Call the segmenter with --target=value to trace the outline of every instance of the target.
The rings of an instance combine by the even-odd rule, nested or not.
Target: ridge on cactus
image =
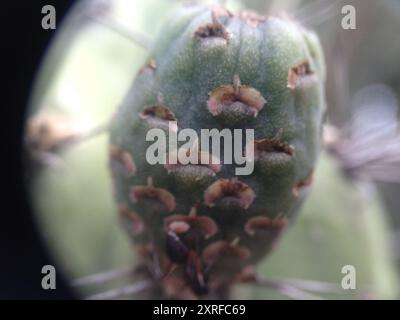
[[[275,248],[284,231],[293,220],[309,189],[319,152],[322,121],[325,107],[324,86],[324,60],[317,36],[288,18],[264,17],[249,11],[233,14],[222,8],[212,8],[197,6],[183,6],[172,18],[163,30],[150,53],[147,63],[139,72],[128,95],[113,118],[110,139],[110,163],[114,184],[114,193],[122,223],[131,237],[141,260],[137,276],[154,279],[157,288],[152,288],[151,297],[172,298],[227,298],[234,282],[243,280],[250,269]],[[153,128],[158,128],[168,134],[168,125],[171,121],[176,122],[177,129],[191,128],[199,134],[201,129],[254,129],[254,170],[250,175],[236,176],[234,165],[222,162],[218,165],[188,164],[149,164],[146,160],[146,151],[151,143],[146,140],[146,133]],[[242,149],[244,155],[247,147],[244,143]],[[171,154],[180,150],[168,150]]]

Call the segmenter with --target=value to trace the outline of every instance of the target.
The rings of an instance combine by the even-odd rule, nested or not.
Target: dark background
[[[56,9],[57,25],[59,26],[68,9],[75,3],[71,0],[48,1],[22,1],[2,2],[0,11],[1,33],[0,45],[1,59],[1,112],[2,121],[0,126],[1,156],[1,194],[0,198],[2,203],[0,211],[0,299],[71,299],[73,296],[61,274],[57,273],[57,290],[43,290],[41,286],[42,275],[41,270],[44,265],[49,264],[57,267],[46,251],[34,221],[25,190],[22,145],[22,135],[24,127],[24,116],[32,84],[44,53],[56,30],[42,30],[41,25],[42,15],[41,10],[44,5],[53,5]]]

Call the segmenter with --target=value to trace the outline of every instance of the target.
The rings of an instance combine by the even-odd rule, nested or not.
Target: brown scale
[[[304,192],[312,185],[313,181],[313,172],[311,172],[306,178],[300,181],[293,187],[292,192],[293,196],[297,198],[298,197],[300,196],[302,192]]]
[[[221,240],[209,244],[202,252],[202,260],[205,266],[206,274],[209,278],[209,286],[213,291],[218,291],[225,287],[229,287],[239,275],[244,265],[246,265],[248,260],[251,256],[251,250],[245,246],[239,244],[239,238],[235,238],[233,241]]]
[[[185,262],[190,248],[195,250],[200,240],[205,240],[215,235],[218,230],[217,226],[213,219],[205,216],[198,216],[193,208],[189,216],[179,215],[173,215],[164,219],[164,224],[167,235],[166,245],[168,254],[172,261],[179,263]]]
[[[160,120],[169,121],[176,121],[176,117],[172,111],[171,111],[165,106],[159,104],[146,108],[140,115],[143,119],[152,118],[159,118]]]
[[[271,138],[266,138],[254,141],[254,148],[255,158],[262,158],[263,153],[268,153],[273,152],[284,153],[290,156],[294,156],[294,148],[290,145],[286,143],[281,142],[280,138],[282,133],[281,129],[276,136],[270,139]]]
[[[144,266],[149,273],[151,278],[156,281],[158,281],[163,278],[163,277],[168,271],[168,269],[171,264],[171,262],[167,255],[166,255],[152,244],[148,244],[146,245],[142,245],[136,248],[136,253],[137,251],[139,258],[140,256],[142,266]]]
[[[109,156],[111,163],[116,163],[120,166],[122,167],[124,172],[127,177],[131,177],[135,175],[137,170],[135,163],[132,157],[129,152],[125,151],[121,148],[115,145],[111,145],[109,148]]]
[[[148,63],[141,67],[138,73],[140,75],[144,74],[148,72],[152,73],[156,70],[157,66],[156,61],[154,59],[150,59]]]
[[[164,219],[165,229],[173,231],[179,235],[186,233],[189,231],[205,239],[207,239],[215,235],[218,230],[218,227],[212,218],[205,216],[201,216],[197,215],[196,209],[192,208],[191,212],[187,215],[172,215]]]
[[[219,87],[209,92],[208,109],[214,116],[222,115],[225,113],[234,112],[250,118],[256,117],[258,113],[265,105],[266,101],[259,91],[249,86],[242,85],[238,74],[233,77],[233,84],[227,84]]]
[[[151,200],[155,200],[161,204],[169,212],[175,210],[176,205],[174,196],[166,190],[161,188],[154,187],[151,178],[148,178],[148,186],[135,186],[131,187],[130,192],[130,196],[131,200],[135,203],[141,201],[145,199]]]
[[[292,90],[296,89],[298,86],[302,86],[307,84],[307,83],[316,81],[316,74],[311,68],[309,61],[304,61],[303,63],[297,64],[290,68],[288,74],[287,87]]]
[[[130,210],[126,207],[124,206],[120,206],[118,211],[121,218],[127,220],[129,223],[129,231],[134,235],[138,235],[142,233],[144,231],[145,227],[143,220],[138,214]]]
[[[74,139],[80,133],[74,122],[71,118],[65,115],[43,111],[29,119],[27,126],[26,143],[32,153],[41,152],[54,152],[61,147],[60,142],[66,143]]]
[[[164,105],[162,101],[162,97],[159,97],[157,103],[151,106],[145,108],[139,115],[140,118],[146,121],[149,126],[154,127],[158,127],[168,129],[170,122],[176,122],[171,124],[174,126],[171,128],[175,131],[177,131],[176,123],[177,119],[175,115],[168,107]]]
[[[250,218],[246,223],[244,227],[244,231],[251,237],[260,236],[266,236],[272,239],[272,243],[271,248],[275,249],[282,235],[288,224],[288,220],[285,218],[278,215],[277,217],[272,219],[268,217],[264,216],[258,216]]]
[[[229,38],[229,34],[224,25],[220,23],[217,19],[217,13],[216,11],[212,11],[212,22],[203,26],[199,27],[194,34],[195,37],[200,38],[219,38],[223,39],[227,41]]]
[[[207,206],[213,207],[224,201],[235,204],[244,209],[248,209],[254,200],[255,194],[253,190],[246,184],[240,181],[236,177],[231,179],[220,179],[218,180],[208,187],[204,194],[204,201]]]
[[[166,251],[171,263],[164,277],[166,279],[171,276],[173,271],[180,265],[183,270],[183,275],[188,286],[198,295],[204,295],[208,293],[208,289],[206,275],[203,271],[202,262],[199,256],[196,252],[198,248],[199,241],[207,239],[217,233],[218,227],[210,217],[197,215],[196,209],[194,206],[189,215],[172,215],[164,219],[164,227],[166,234]]]
[[[221,169],[220,160],[215,157],[211,154],[205,151],[199,151],[197,157],[197,163],[181,164],[179,160],[181,155],[183,155],[186,157],[190,157],[191,153],[191,149],[178,148],[180,149],[177,152],[176,150],[171,152],[172,157],[178,160],[176,164],[169,163],[169,157],[167,157],[167,162],[164,167],[167,169],[168,173],[175,172],[180,172],[185,171],[196,172],[200,173],[205,176],[215,176]]]

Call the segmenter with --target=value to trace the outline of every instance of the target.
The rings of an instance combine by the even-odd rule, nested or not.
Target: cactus
[[[248,270],[273,250],[285,229],[292,221],[308,192],[319,152],[321,126],[325,106],[324,93],[324,62],[317,36],[288,18],[264,17],[247,10],[235,15],[222,8],[209,8],[197,6],[185,6],[177,12],[159,37],[149,55],[148,62],[139,72],[129,93],[112,119],[109,151],[115,198],[122,223],[133,241],[141,259],[140,275],[158,281],[156,291],[165,298],[228,297],[232,284],[243,279]],[[234,164],[217,163],[208,164],[148,164],[146,152],[151,144],[145,137],[150,128],[156,128],[165,131],[167,137],[171,136],[171,123],[177,123],[175,129],[191,128],[200,133],[200,129],[254,129],[254,155],[246,160],[254,162],[254,171],[249,175],[236,176]],[[181,151],[169,149],[169,154]],[[210,159],[214,154],[206,154]]]

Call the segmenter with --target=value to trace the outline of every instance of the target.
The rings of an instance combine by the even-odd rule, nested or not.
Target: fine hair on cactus
[[[356,93],[355,103],[347,101],[351,86],[345,87],[350,80],[339,77],[352,68],[350,54],[362,47],[361,34],[352,32],[348,39],[333,27],[322,30],[317,29],[340,12],[339,0],[325,7],[325,2],[285,1],[286,8],[277,1],[250,0],[175,2],[151,0],[129,5],[121,0],[102,2],[87,0],[76,6],[48,57],[49,65],[38,79],[45,98],[33,95],[38,110],[27,121],[25,141],[30,158],[32,189],[46,190],[34,193],[34,204],[39,211],[46,211],[43,224],[55,223],[57,230],[72,230],[66,239],[58,239],[58,231],[50,232],[49,239],[57,239],[56,254],[66,261],[66,271],[76,279],[72,283],[87,299],[111,299],[125,297],[136,299],[233,299],[237,297],[315,299],[335,294],[341,297],[372,297],[365,288],[369,284],[378,297],[393,297],[395,290],[389,285],[395,274],[386,246],[386,229],[375,182],[398,182],[398,132],[382,120],[379,126],[364,128],[366,111],[360,111],[358,123],[343,110],[358,105],[373,105],[375,92],[394,105],[390,90],[374,84]],[[358,267],[361,286],[347,291],[341,282],[345,265]],[[49,70],[61,51],[67,55],[53,79]],[[64,103],[73,105],[76,118],[62,112]],[[68,39],[75,39],[68,54],[64,46]],[[101,285],[102,292],[88,289],[91,285]],[[353,48],[336,47],[343,42],[349,46],[354,39]],[[66,260],[66,252],[72,252],[76,259]],[[120,281],[118,287],[107,285],[109,281]],[[381,107],[377,97],[375,108]]]

